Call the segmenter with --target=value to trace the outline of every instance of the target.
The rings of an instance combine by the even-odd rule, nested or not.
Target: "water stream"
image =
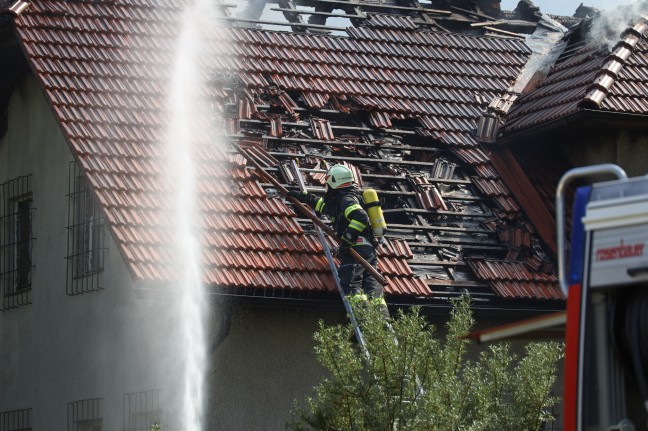
[[[203,45],[206,41],[204,35],[209,25],[215,25],[209,0],[191,0],[183,13],[172,74],[169,103],[170,123],[168,127],[167,141],[169,181],[176,189],[174,207],[176,230],[176,242],[175,257],[180,279],[181,298],[178,323],[181,334],[181,345],[174,347],[183,352],[180,356],[183,387],[170,388],[181,392],[177,415],[172,421],[179,424],[179,429],[186,431],[199,431],[203,429],[204,415],[204,387],[206,363],[205,337],[206,315],[206,301],[203,293],[200,244],[197,232],[196,205],[195,168],[191,150],[208,133],[196,126],[196,120],[205,114],[200,112],[204,104],[202,77],[206,76],[201,69]]]

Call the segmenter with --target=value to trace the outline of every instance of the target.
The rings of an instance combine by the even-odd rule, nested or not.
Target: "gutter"
[[[567,319],[566,310],[549,314],[495,327],[484,330],[472,332],[468,337],[474,339],[480,343],[490,342],[515,338],[564,338],[564,332]]]

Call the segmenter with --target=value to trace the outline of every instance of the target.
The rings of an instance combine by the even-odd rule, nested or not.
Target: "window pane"
[[[0,185],[0,212],[0,285],[2,297],[2,311],[31,303],[32,269],[34,265],[32,257],[33,238],[32,221],[34,209],[30,187],[30,176],[23,176]]]
[[[101,290],[99,275],[103,270],[105,246],[104,240],[105,234],[103,219],[94,198],[85,181],[74,162],[70,163],[69,193],[68,198],[69,202],[68,219],[68,272],[66,292],[70,295],[75,295],[87,292]]]
[[[17,203],[16,220],[16,283],[15,287],[16,291],[31,287],[31,268],[32,264],[31,253],[31,229],[32,225],[31,220],[31,200],[22,200]]]

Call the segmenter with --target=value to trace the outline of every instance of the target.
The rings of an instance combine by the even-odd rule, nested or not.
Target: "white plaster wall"
[[[111,240],[105,266],[109,269],[102,277],[106,290],[73,297],[66,295],[67,211],[68,171],[72,156],[35,80],[30,75],[13,94],[9,110],[9,130],[0,143],[0,180],[4,182],[22,175],[32,174],[34,243],[33,247],[32,304],[0,313],[0,332],[3,345],[0,362],[11,366],[0,368],[0,411],[33,408],[32,423],[35,429],[67,429],[67,403],[76,400],[106,396],[105,407],[109,409],[121,402],[121,394],[109,395],[124,379],[130,383],[129,390],[143,390],[155,387],[147,373],[130,371],[124,364],[138,362],[132,358],[147,352],[147,344],[142,342],[137,322],[129,321],[131,313],[146,315],[147,304],[135,300],[127,273]],[[107,429],[120,429],[116,424]]]
[[[322,318],[328,323],[340,320],[344,315],[332,313],[325,315],[318,313],[290,308],[284,309],[270,309],[244,308],[234,312],[230,333],[217,350],[211,354],[210,378],[209,419],[209,430],[229,431],[244,430],[283,430],[294,400],[303,401],[306,395],[312,395],[313,388],[322,378],[324,370],[315,360],[312,337],[317,328],[317,321]]]

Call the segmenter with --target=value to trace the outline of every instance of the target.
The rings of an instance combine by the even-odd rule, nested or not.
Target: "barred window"
[[[98,206],[79,170],[73,161],[70,165],[68,203],[68,225],[67,276],[66,291],[68,295],[76,295],[87,292],[101,290],[99,275],[104,269],[105,241],[105,225]]]
[[[33,266],[32,256],[33,236],[32,228],[33,202],[30,181],[31,176],[28,175],[3,183],[0,188],[1,213],[0,218],[0,285],[2,293],[2,309],[5,310],[31,303],[32,272]]]
[[[90,399],[75,401],[68,404],[68,431],[102,431],[103,427],[103,399],[99,398],[95,399]]]
[[[161,424],[161,410],[159,406],[159,400],[160,390],[151,390],[143,392],[128,393],[124,395],[124,431],[150,431],[153,426],[157,424]]]
[[[32,427],[31,422],[31,415],[32,409],[23,409],[21,410],[17,410],[0,412],[0,431],[31,431]]]

